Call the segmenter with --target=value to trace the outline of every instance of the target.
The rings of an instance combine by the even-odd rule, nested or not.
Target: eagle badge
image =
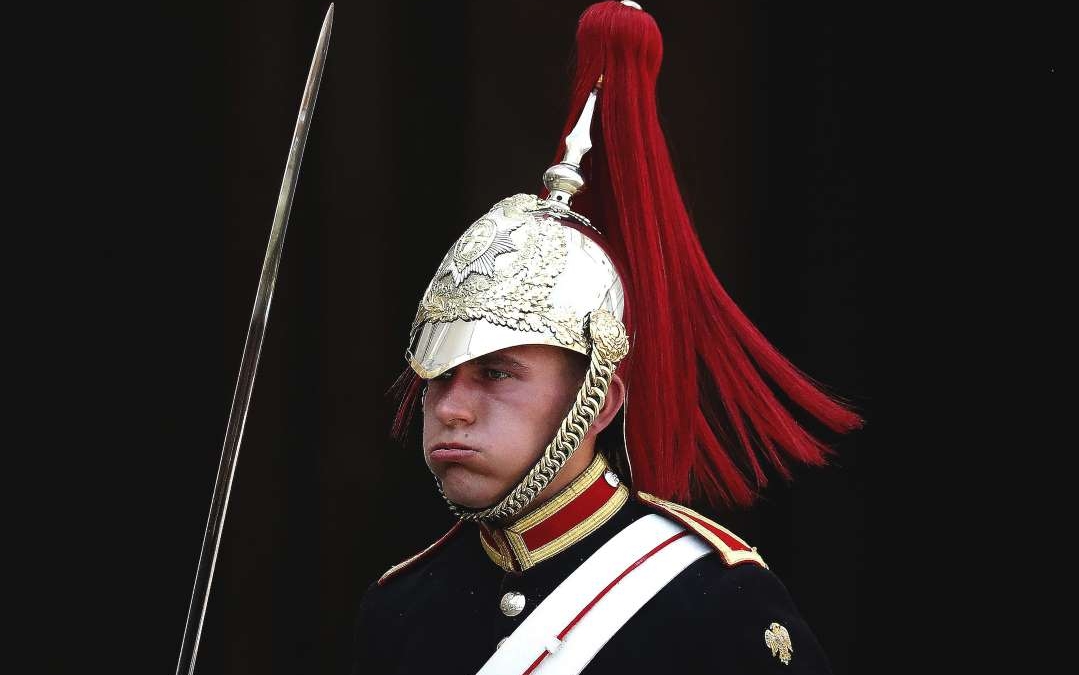
[[[764,633],[766,646],[771,650],[773,656],[775,656],[785,665],[789,665],[793,649],[790,636],[786,628],[778,623],[773,622]]]

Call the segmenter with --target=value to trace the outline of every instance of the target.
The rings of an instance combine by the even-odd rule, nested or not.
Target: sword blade
[[[282,181],[266,253],[264,259],[231,407],[222,454],[217,474],[177,667],[176,675],[190,675],[194,673],[198,649],[229,499],[275,285],[287,227],[311,120],[327,55],[335,7],[331,2],[324,19],[307,79]]]

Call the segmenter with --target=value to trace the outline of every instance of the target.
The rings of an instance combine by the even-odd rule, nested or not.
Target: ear
[[[625,385],[619,375],[615,374],[612,379],[602,408],[586,434],[586,438],[594,438],[610,424],[625,402]]]

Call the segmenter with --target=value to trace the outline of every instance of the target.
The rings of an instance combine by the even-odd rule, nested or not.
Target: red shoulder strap
[[[385,572],[379,579],[377,585],[383,585],[390,579],[410,567],[414,564],[428,557],[457,534],[462,526],[463,522],[458,520],[448,532],[432,544],[420,552],[401,562],[395,565]]]
[[[646,492],[638,492],[637,497],[640,502],[660,513],[684,525],[711,545],[716,551],[727,566],[751,563],[767,568],[766,564],[756,550],[738,536],[712,520],[693,510],[681,505],[658,498]]]

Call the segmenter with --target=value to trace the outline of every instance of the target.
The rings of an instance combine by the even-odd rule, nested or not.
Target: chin
[[[443,490],[447,498],[456,504],[469,509],[483,509],[491,506],[497,501],[498,497],[486,494],[482,495],[478,495],[474,492],[465,490],[455,490],[449,489],[444,483]]]
[[[446,497],[451,501],[463,507],[471,509],[482,509],[493,505],[503,493],[495,492],[488,487],[477,485],[474,477],[455,475],[459,472],[451,471],[441,478],[442,489]]]

